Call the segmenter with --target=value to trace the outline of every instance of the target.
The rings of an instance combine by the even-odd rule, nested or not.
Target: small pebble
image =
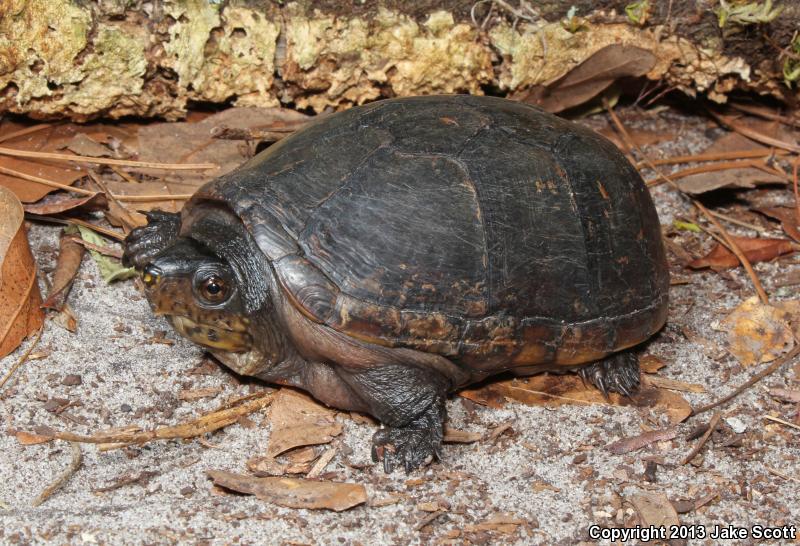
[[[120,410],[124,412],[129,412],[133,411],[133,409],[130,405],[126,404],[123,404],[120,406]]]
[[[64,377],[61,381],[62,385],[69,386],[76,386],[82,384],[82,376],[74,374],[69,374]]]

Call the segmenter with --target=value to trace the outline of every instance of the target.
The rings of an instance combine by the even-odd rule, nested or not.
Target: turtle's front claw
[[[149,223],[145,226],[134,229],[125,239],[122,262],[127,268],[132,266],[138,269],[142,269],[157,255],[171,244],[178,236],[180,225],[180,214],[160,211],[153,211],[145,213]]]

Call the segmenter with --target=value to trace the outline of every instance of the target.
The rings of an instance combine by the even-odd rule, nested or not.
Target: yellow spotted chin
[[[175,330],[183,336],[192,341],[200,345],[216,349],[232,352],[241,352],[250,351],[252,344],[252,340],[249,334],[244,331],[235,331],[198,323],[185,316],[173,315],[169,317]]]

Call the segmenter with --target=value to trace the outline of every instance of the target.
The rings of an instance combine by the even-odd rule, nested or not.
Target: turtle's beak
[[[168,318],[177,332],[194,342],[200,345],[215,349],[233,352],[244,352],[250,350],[252,343],[250,335],[244,331],[230,330],[196,322],[187,316],[177,315],[170,315]]]

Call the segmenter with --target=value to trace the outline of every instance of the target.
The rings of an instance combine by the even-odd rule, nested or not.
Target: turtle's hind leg
[[[587,365],[577,370],[582,379],[598,388],[606,397],[610,391],[616,392],[629,397],[640,388],[640,374],[638,356],[630,351],[622,351],[611,355],[603,359]]]

